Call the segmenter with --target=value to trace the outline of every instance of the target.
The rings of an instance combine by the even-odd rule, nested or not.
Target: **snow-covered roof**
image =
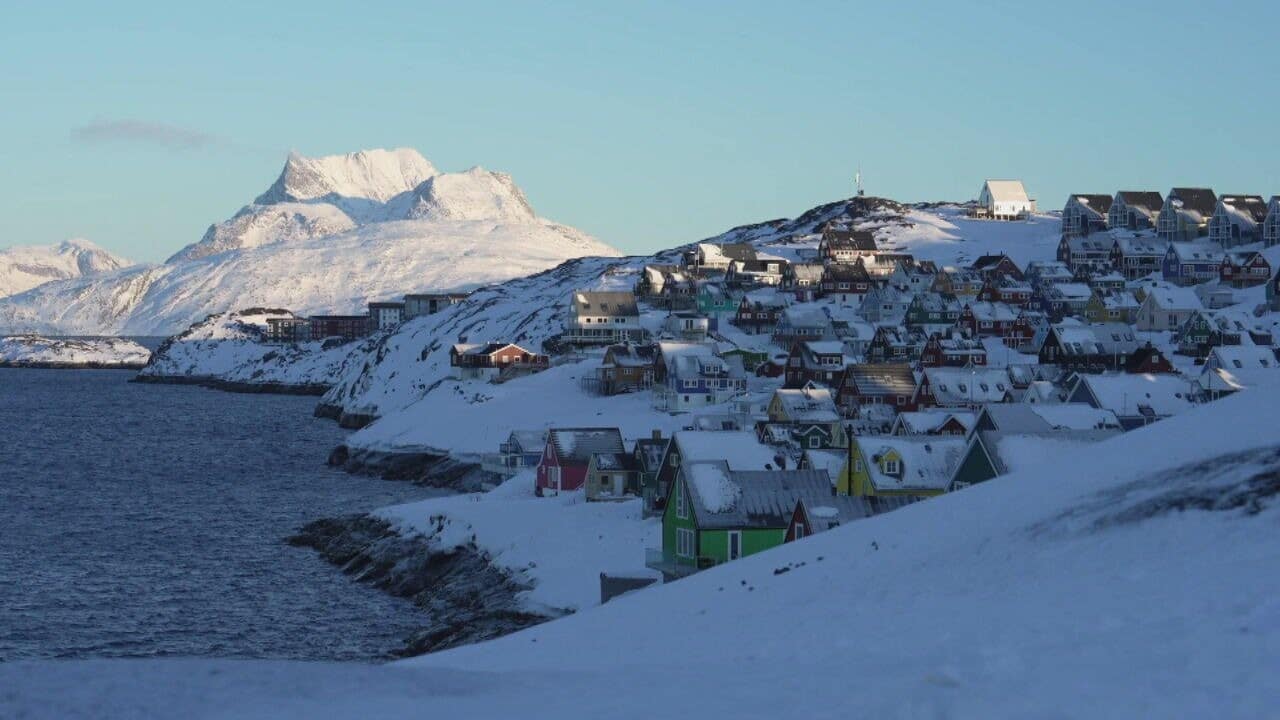
[[[824,387],[806,387],[795,389],[781,388],[775,391],[775,396],[787,420],[795,422],[831,423],[840,421],[831,390]]]
[[[760,443],[753,432],[725,431],[677,431],[673,437],[682,463],[704,461],[726,461],[732,470],[761,470],[779,467],[776,451]]]
[[[562,464],[587,465],[592,455],[598,453],[622,453],[626,451],[618,428],[601,428],[554,428],[548,431],[548,436],[556,449],[556,454]]]
[[[1148,288],[1145,291],[1149,300],[1164,310],[1195,310],[1204,309],[1200,298],[1193,287],[1186,287],[1163,284]]]
[[[988,194],[994,201],[1011,202],[1029,202],[1030,199],[1021,180],[1005,180],[989,179],[984,183]]]
[[[1081,379],[1101,407],[1111,410],[1121,418],[1150,413],[1156,417],[1170,416],[1189,409],[1193,406],[1190,394],[1191,388],[1188,380],[1178,375],[1162,374],[1103,374],[1099,375],[1081,375]]]
[[[857,439],[867,461],[865,465],[872,483],[877,491],[934,491],[946,489],[955,470],[964,454],[967,444],[963,438],[944,436],[865,436]],[[899,475],[884,474],[879,459],[892,451],[901,457],[901,466]]]
[[[732,471],[724,461],[707,462],[684,462],[681,471],[689,492],[695,520],[700,529],[755,527],[762,528],[786,528],[797,503],[803,498],[829,500],[831,483],[825,470]]]
[[[929,383],[930,390],[939,404],[1001,403],[1012,388],[1007,371],[1002,369],[982,368],[960,368],[938,367],[925,369],[924,374]]]

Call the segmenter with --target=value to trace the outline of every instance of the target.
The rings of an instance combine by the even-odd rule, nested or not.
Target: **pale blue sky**
[[[60,3],[4,10],[0,47],[0,246],[53,243],[77,235],[137,259],[160,260],[239,208],[272,183],[290,149],[322,155],[372,147],[412,146],[447,171],[476,165],[511,172],[541,215],[580,227],[626,251],[650,250],[704,237],[738,224],[796,214],[816,204],[851,194],[853,169],[861,162],[869,192],[910,201],[975,197],[983,177],[1021,177],[1044,207],[1059,207],[1067,193],[1207,183],[1221,192],[1280,193],[1280,153],[1276,146],[1279,3],[1088,2],[915,2],[409,3]]]

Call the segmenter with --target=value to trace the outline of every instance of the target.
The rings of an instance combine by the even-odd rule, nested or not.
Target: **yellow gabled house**
[[[843,463],[836,481],[836,491],[840,494],[860,496],[898,496],[929,497],[946,492],[967,446],[965,438],[950,436],[903,436],[877,435],[856,437],[852,443],[851,458]]]

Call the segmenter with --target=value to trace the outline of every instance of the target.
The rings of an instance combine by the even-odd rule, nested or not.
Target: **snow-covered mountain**
[[[115,255],[84,239],[71,239],[54,246],[20,246],[0,250],[0,298],[17,294],[51,281],[94,276],[114,271],[132,265],[130,261]]]
[[[210,227],[201,240],[184,248],[162,265],[137,266],[110,273],[52,283],[0,302],[0,331],[72,334],[173,334],[210,315],[248,307],[284,307],[303,314],[361,312],[367,302],[417,292],[466,289],[531,274],[580,256],[618,256],[618,251],[578,230],[538,217],[510,176],[477,168],[458,173],[442,173],[413,149],[364,151],[347,155],[313,158],[292,154],[275,183],[231,218]]]

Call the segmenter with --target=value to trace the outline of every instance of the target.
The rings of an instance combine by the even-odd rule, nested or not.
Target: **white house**
[[[1162,284],[1157,286],[1143,288],[1144,297],[1138,311],[1135,327],[1141,331],[1157,331],[1178,330],[1194,312],[1204,309],[1200,298],[1193,288]]]
[[[405,318],[405,302],[370,302],[368,307],[371,325],[378,330],[393,328],[399,325]]]
[[[1020,219],[1036,211],[1036,200],[1029,198],[1021,180],[1003,180],[987,179],[984,184],[978,198],[978,203],[985,216],[1002,220]]]
[[[640,322],[639,312],[635,296],[630,292],[609,292],[575,291],[571,297],[571,313],[566,323],[563,339],[573,342],[589,344],[605,344],[633,340],[642,340],[644,335]]]

